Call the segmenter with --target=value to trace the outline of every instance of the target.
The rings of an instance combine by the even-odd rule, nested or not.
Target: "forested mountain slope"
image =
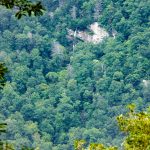
[[[0,109],[1,111],[0,120],[8,122],[8,131],[7,138],[16,145],[16,149],[19,149],[20,145],[25,145],[33,148],[38,147],[42,150],[72,150],[74,141],[78,139],[83,139],[89,142],[93,142],[102,143],[106,145],[116,145],[121,146],[124,135],[120,134],[116,121],[116,116],[126,112],[125,106],[130,103],[136,103],[138,111],[150,105],[150,30],[149,26],[150,10],[150,1],[146,0],[135,0],[133,1],[127,0],[44,0],[42,2],[46,9],[43,16],[39,17],[23,17],[18,22],[13,12],[0,7],[0,61],[5,62],[9,71],[6,76],[8,82],[0,94]],[[89,28],[95,21],[109,33],[109,36],[99,43],[86,42],[75,36],[68,38],[68,28],[74,32],[85,32],[93,36],[93,34]]]

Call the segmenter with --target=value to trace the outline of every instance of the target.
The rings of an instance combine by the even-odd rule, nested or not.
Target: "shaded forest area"
[[[42,17],[23,17],[18,21],[15,16],[15,11],[5,9],[0,6],[0,61],[5,63],[8,69],[6,76],[7,81],[5,87],[0,92],[0,121],[8,123],[7,135],[2,135],[4,139],[6,138],[15,145],[16,150],[19,150],[21,145],[27,146],[33,148],[39,147],[42,150],[73,150],[73,145],[75,140],[80,139],[86,140],[88,144],[93,142],[105,144],[107,146],[116,145],[120,148],[125,135],[119,131],[116,120],[116,116],[126,113],[125,106],[131,103],[135,103],[137,107],[137,111],[142,111],[149,106],[150,100],[150,32],[149,26],[150,8],[150,1],[144,0],[143,1],[137,0],[132,1],[128,0],[51,0],[43,0],[42,3],[46,10]],[[68,38],[68,29],[82,31],[90,32],[88,28],[93,22],[98,22],[101,27],[105,28],[110,37],[104,39],[101,43],[95,44],[74,38]]]

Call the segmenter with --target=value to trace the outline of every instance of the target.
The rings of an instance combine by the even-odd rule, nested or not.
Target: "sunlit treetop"
[[[149,150],[150,148],[150,114],[146,112],[142,112],[136,113],[134,110],[135,106],[133,105],[131,105],[127,108],[129,108],[130,112],[125,115],[121,115],[117,118],[120,128],[123,132],[127,133],[128,135],[126,139],[123,144],[124,144],[125,150],[144,150]]]
[[[22,16],[26,15],[31,16],[32,14],[36,16],[39,16],[43,14],[44,7],[42,6],[41,2],[34,3],[30,1],[26,0],[0,0],[0,5],[4,6],[9,9],[13,9],[17,10],[15,17],[16,16],[19,20]]]

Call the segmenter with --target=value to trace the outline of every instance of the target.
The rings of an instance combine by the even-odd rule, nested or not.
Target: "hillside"
[[[149,20],[150,16],[150,1],[146,0],[135,0],[133,1],[125,0],[41,0],[46,9],[42,17],[31,17],[23,16],[19,21],[15,17],[15,10],[13,11],[0,7],[0,61],[5,63],[9,71],[6,75],[7,82],[4,88],[0,92],[0,120],[8,123],[8,128],[6,138],[16,146],[16,150],[19,150],[22,145],[34,148],[38,147],[42,150],[73,150],[73,145],[75,140],[82,139],[86,140],[87,144],[91,142],[103,143],[107,146],[114,145],[120,147],[125,136],[119,130],[117,124],[116,117],[120,114],[126,113],[126,104],[135,103],[139,112],[149,106],[150,102],[150,28]]]

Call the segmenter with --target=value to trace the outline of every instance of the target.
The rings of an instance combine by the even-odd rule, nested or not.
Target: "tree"
[[[7,69],[2,62],[1,64],[0,62],[0,89],[4,86],[5,82],[5,77],[4,76],[7,71]]]
[[[0,0],[0,5],[4,6],[9,9],[15,9],[17,11],[15,16],[19,19],[23,16],[27,15],[30,16],[33,14],[36,16],[39,16],[43,14],[44,7],[42,6],[41,2],[39,2],[35,4],[30,1],[26,0],[10,0],[12,1],[6,0]],[[4,86],[5,80],[4,76],[7,70],[7,69],[1,62],[0,65],[0,88],[2,88]]]
[[[13,145],[12,144],[8,144],[7,142],[2,140],[1,138],[0,140],[0,149],[3,150],[14,150]],[[0,123],[0,136],[2,133],[6,133],[6,131],[7,123]]]
[[[17,9],[16,16],[19,20],[23,15],[27,15],[27,13],[30,17],[32,14],[32,13],[36,16],[42,15],[43,14],[42,10],[43,12],[44,8],[41,3],[42,2],[39,2],[35,4],[30,1],[26,0],[10,0],[12,1],[6,0],[0,0],[0,5],[4,6],[9,9],[13,9],[13,7],[16,11]]]
[[[118,116],[117,119],[120,128],[123,132],[127,133],[127,136],[123,144],[125,150],[149,150],[150,148],[150,113],[148,112],[142,112],[136,113],[135,110],[135,106],[134,104],[130,104],[129,106],[128,104],[129,111],[127,114]],[[90,143],[88,147],[88,150],[117,150],[117,147],[111,147],[107,148],[102,144],[94,143]],[[75,140],[74,146],[75,150],[85,150],[86,146],[86,141],[84,140],[77,140],[76,142]]]
[[[150,149],[150,113],[144,112],[142,112],[136,113],[134,109],[135,109],[135,106],[133,104],[128,106],[130,111],[125,115],[121,115],[117,117],[118,122],[121,130],[126,133],[128,134],[128,135],[123,143],[125,150],[141,150],[146,150]]]
[[[3,133],[7,132],[6,131],[6,128],[7,124],[5,123],[0,123],[0,134]]]
[[[86,147],[85,144],[86,146],[86,141],[82,140],[77,140],[79,141],[75,141],[74,145],[74,149],[77,150],[117,150],[117,148],[115,147],[107,147],[107,148],[102,144],[95,143],[91,143],[88,147],[88,149],[84,147]]]
[[[149,82],[150,69],[148,45],[149,33],[147,24],[142,25],[136,24],[141,13],[148,12],[146,6],[144,10],[139,7],[139,13],[135,14],[132,5],[136,4],[127,0],[87,0],[40,0],[49,11],[42,17],[22,18],[21,21],[17,21],[14,15],[15,11],[2,9],[0,11],[0,51],[0,60],[4,61],[9,71],[6,77],[8,81],[0,95],[0,101],[1,119],[7,122],[7,118],[11,120],[12,129],[8,137],[15,138],[14,144],[28,146],[32,148],[37,147],[44,150],[49,149],[59,150],[68,149],[72,149],[74,139],[85,139],[88,144],[92,142],[105,144],[106,146],[113,145],[119,146],[122,142],[123,138],[123,134],[119,134],[117,126],[116,115],[125,113],[124,105],[130,102],[135,102],[141,109],[149,104],[149,89],[143,85],[143,81]],[[105,22],[106,27],[111,28],[117,32],[115,38],[109,37],[99,44],[94,44],[76,39],[74,51],[72,49],[73,39],[68,34],[67,29],[77,30],[87,32],[92,35],[93,34],[88,27],[94,21]],[[103,1],[102,11],[97,17],[99,21],[94,19],[95,3]],[[39,131],[35,137],[28,127],[28,121],[36,123]],[[117,37],[122,33],[126,38],[129,30],[131,33],[129,39],[125,40],[121,37]],[[135,0],[142,4],[148,6],[146,1]],[[59,1],[66,2],[59,8]],[[128,17],[132,8],[132,19]],[[74,14],[71,14],[73,5],[77,10],[74,9]],[[126,6],[123,2],[128,2],[131,7]],[[132,25],[131,30],[125,28]],[[14,112],[20,112],[21,117]],[[143,98],[144,104],[140,105]],[[135,22],[134,16],[138,16]],[[102,21],[101,17],[106,17]],[[15,118],[13,122],[12,114]],[[146,15],[139,20],[144,19]],[[27,0],[33,2],[34,0]]]

